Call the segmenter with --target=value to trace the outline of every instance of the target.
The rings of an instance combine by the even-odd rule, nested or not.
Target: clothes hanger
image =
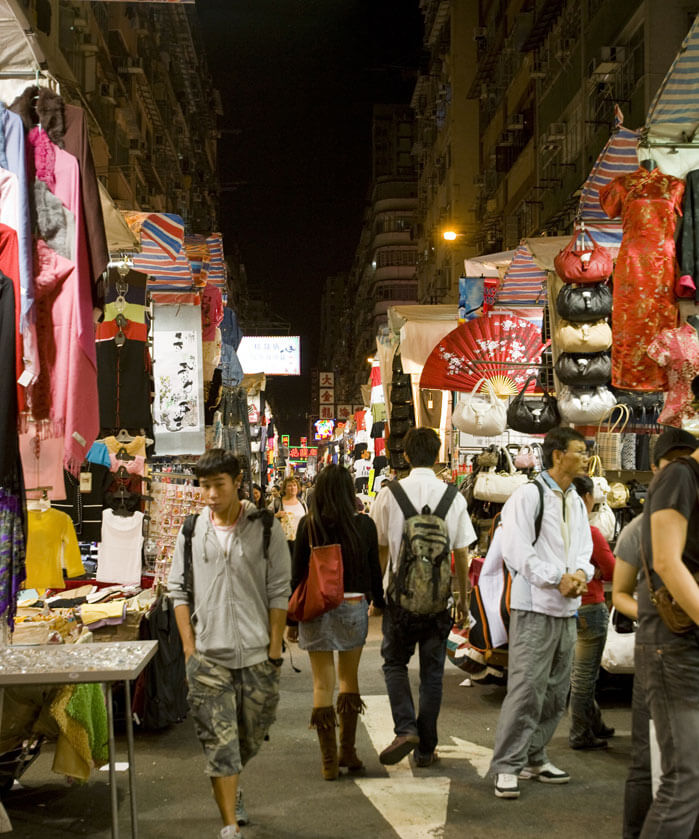
[[[41,492],[40,498],[26,498],[26,504],[27,510],[41,512],[45,512],[51,508],[51,503],[48,497],[48,492],[54,487],[50,486],[40,486],[42,487],[27,488],[24,492]]]
[[[120,443],[126,443],[133,442],[135,438],[131,436],[127,429],[123,428],[115,435],[115,439]]]

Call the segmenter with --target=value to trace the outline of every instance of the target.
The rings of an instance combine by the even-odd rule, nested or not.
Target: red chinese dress
[[[691,324],[685,323],[678,328],[664,330],[650,343],[647,354],[668,371],[669,387],[664,406],[658,420],[661,424],[681,427],[683,419],[697,419],[697,411],[692,407],[693,395],[691,387],[692,380],[699,374],[699,337]]]
[[[674,328],[677,324],[678,312],[675,302],[674,286],[677,274],[674,234],[677,216],[682,214],[684,182],[657,169],[650,172],[641,168],[617,178],[600,190],[601,206],[610,218],[622,217],[623,237],[614,272],[612,327],[613,340],[612,359],[612,386],[639,391],[667,390],[667,374],[646,352],[648,345],[661,330]]]

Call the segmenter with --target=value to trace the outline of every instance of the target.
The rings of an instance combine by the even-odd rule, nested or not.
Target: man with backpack
[[[371,515],[377,527],[382,572],[390,562],[387,607],[383,615],[383,669],[394,722],[395,740],[379,755],[382,764],[393,765],[413,751],[416,767],[428,767],[437,760],[437,720],[440,708],[447,638],[452,624],[450,611],[452,550],[459,591],[457,610],[461,616],[466,613],[468,547],[476,538],[463,496],[437,478],[433,470],[441,445],[440,438],[432,428],[410,428],[404,439],[404,454],[411,468],[410,474],[402,480],[385,483],[372,505]],[[420,666],[419,710],[416,716],[408,675],[408,665],[417,644],[419,648]]]
[[[238,499],[242,475],[239,460],[230,452],[212,448],[201,457],[194,468],[208,508],[196,517],[188,516],[177,540],[168,586],[183,647],[190,705],[197,733],[205,753],[214,794],[224,825],[219,838],[228,839],[241,836],[238,825],[247,821],[238,782],[242,766],[257,753],[275,717],[279,694],[279,669],[282,663],[282,641],[290,592],[290,555],[282,529],[270,511],[258,510],[251,502]]]
[[[553,784],[567,783],[571,777],[548,760],[546,748],[565,710],[577,632],[575,615],[580,603],[580,596],[593,576],[591,533],[586,509],[572,482],[574,477],[584,473],[588,458],[585,438],[573,428],[557,427],[548,432],[542,446],[545,469],[537,479],[543,489],[543,500],[538,487],[528,483],[516,490],[502,508],[500,541],[503,558],[512,576],[508,666],[508,690],[499,716],[490,771],[495,777],[495,797],[510,799],[519,798],[518,778]],[[540,530],[537,538],[535,523],[542,510]]]

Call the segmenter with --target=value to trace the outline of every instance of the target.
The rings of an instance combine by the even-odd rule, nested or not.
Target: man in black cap
[[[631,761],[625,787],[623,826],[623,839],[638,839],[646,814],[652,802],[649,731],[649,713],[643,684],[644,666],[640,661],[635,673],[632,706],[632,748]],[[641,528],[643,517],[641,513],[623,528],[617,540],[614,551],[616,559],[612,589],[613,606],[621,613],[634,620],[638,620],[638,604],[635,596],[638,574],[642,573],[641,552]],[[653,471],[657,473],[677,458],[689,456],[699,445],[696,439],[688,432],[678,428],[669,428],[659,436],[653,454]]]
[[[647,813],[640,837],[671,836],[675,839],[691,836],[699,814],[699,799],[696,795],[699,781],[699,598],[699,445],[692,435],[680,429],[670,429],[659,438],[654,455],[655,462],[663,467],[652,481],[644,509],[641,540],[643,558],[648,564],[654,590],[665,586],[675,601],[696,624],[685,634],[675,633],[665,624],[652,600],[648,585],[643,582],[639,587],[639,627],[636,638],[636,663],[643,671],[643,685],[650,715],[654,722],[661,754],[662,774],[660,788]],[[689,455],[664,465],[668,454],[684,448]]]

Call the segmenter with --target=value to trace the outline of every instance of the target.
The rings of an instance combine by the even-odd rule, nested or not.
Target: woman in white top
[[[281,498],[274,501],[273,510],[276,517],[280,519],[290,550],[293,551],[298,525],[301,519],[307,512],[306,504],[299,498],[300,483],[296,477],[291,476],[284,479],[281,490]]]

